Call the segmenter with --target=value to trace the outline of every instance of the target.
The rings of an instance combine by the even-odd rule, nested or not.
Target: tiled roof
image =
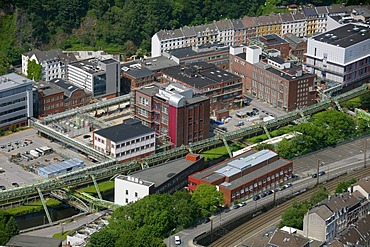
[[[282,23],[289,22],[293,22],[294,20],[293,15],[292,17],[292,13],[288,12],[290,13],[281,13],[279,14],[281,19]]]
[[[271,246],[282,247],[302,247],[307,246],[307,245],[310,240],[304,237],[299,236],[295,234],[290,234],[287,232],[277,229],[274,233],[269,242],[270,247]]]
[[[214,21],[214,23],[217,27],[219,31],[228,30],[233,29],[233,25],[231,20],[227,19],[223,20],[217,21]]]

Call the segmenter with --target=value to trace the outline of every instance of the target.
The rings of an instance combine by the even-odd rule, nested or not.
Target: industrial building
[[[117,97],[120,93],[120,66],[119,61],[112,59],[101,60],[97,59],[88,59],[67,64],[67,81],[79,87],[80,88],[91,92],[93,97],[98,99],[105,98],[107,99]]]
[[[2,76],[0,76],[0,128],[4,131],[9,130],[10,126],[12,125],[16,128],[23,126],[28,126],[30,118],[33,117],[33,100],[32,81],[27,78],[14,73],[10,73]]]
[[[64,95],[63,91],[57,88],[52,88],[51,85],[45,82],[33,82],[33,89],[34,107],[33,105],[34,113],[34,117],[44,117],[53,114],[59,113],[65,111],[64,100]]]
[[[140,121],[135,119],[129,119],[123,123],[95,131],[93,133],[93,147],[97,150],[102,152],[115,158],[120,162],[127,161],[136,158],[144,157],[149,155],[155,152],[156,145],[156,141],[155,134],[154,130],[146,126],[142,125]]]
[[[194,97],[192,89],[179,84],[173,83],[166,86],[155,84],[135,90],[134,115],[141,120],[143,124],[153,129],[159,135],[164,135],[168,137],[170,142],[175,146],[185,145],[189,143],[205,139],[209,137],[210,123],[209,124],[210,108],[210,99],[204,96]]]
[[[56,176],[75,170],[82,167],[85,163],[81,160],[76,158],[72,158],[72,159],[67,160],[42,167],[38,168],[37,171],[38,175],[42,177],[47,178]]]
[[[133,90],[140,87],[153,83],[155,79],[155,74],[145,66],[144,67],[141,63],[134,61],[126,63],[125,63],[121,65],[121,91],[125,94],[129,93]]]
[[[244,47],[230,47],[230,71],[242,78],[243,86],[243,90],[245,94],[249,94],[270,104],[275,107],[287,112],[314,104],[316,100],[315,76],[309,73],[304,73],[303,68],[281,58],[279,51],[270,51],[268,56],[262,56],[262,49],[257,46],[248,46]]]
[[[252,197],[266,191],[279,187],[281,183],[285,183],[292,177],[293,169],[293,162],[285,159],[279,158],[278,154],[269,150],[258,151],[253,149],[241,155],[215,165],[209,168],[191,175],[188,177],[188,187],[191,192],[195,190],[198,185],[203,184],[208,184],[215,185],[219,191],[223,192],[225,205],[229,205],[236,200]]]
[[[205,96],[210,98],[210,112],[221,110],[230,109],[240,105],[235,102],[238,97],[242,96],[242,85],[241,78],[231,73],[216,67],[215,65],[204,62],[191,63],[193,64],[179,66],[166,69],[162,73],[162,83],[178,83],[192,89],[196,96]]]
[[[124,205],[134,202],[148,195],[153,194],[172,193],[178,190],[180,190],[187,186],[187,179],[188,175],[201,170],[204,169],[204,157],[202,157],[198,154],[189,153],[185,158],[182,158],[172,161],[127,175],[121,175],[115,178],[114,199],[115,204]]]
[[[310,73],[317,75],[318,78],[324,82],[333,84],[333,86],[338,85],[342,87],[346,87],[351,86],[352,89],[361,83],[369,79],[370,53],[370,33],[368,28],[353,24],[347,24],[308,39],[306,58],[306,64],[305,69],[310,71]]]

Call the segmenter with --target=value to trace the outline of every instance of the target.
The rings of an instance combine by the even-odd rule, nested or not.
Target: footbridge
[[[102,160],[100,163],[90,166],[53,178],[41,180],[30,184],[25,184],[17,188],[13,188],[0,192],[0,201],[7,201],[32,195],[37,194],[37,190],[44,192],[48,192],[60,188],[75,186],[92,182],[91,178],[95,177],[97,180],[114,176],[115,174],[124,173],[166,162],[169,160],[184,156],[191,150],[193,152],[199,152],[204,149],[216,146],[225,142],[236,140],[247,137],[254,134],[263,132],[265,130],[260,126],[252,126],[215,136],[201,141],[148,156],[140,160],[136,160],[124,163],[116,164],[116,160],[85,145],[54,130],[38,121],[34,121],[34,127],[41,132],[68,144],[90,155],[97,156]],[[324,100],[317,104],[295,111],[289,113],[281,117],[265,122],[266,129],[270,129],[279,127],[301,118],[301,110],[305,116],[327,109],[336,105],[335,100],[339,103],[358,96],[368,91],[367,84],[353,90],[330,99]],[[114,103],[118,104],[123,102],[123,98]],[[100,105],[96,107],[106,107],[106,105]],[[92,105],[89,109],[96,110]]]

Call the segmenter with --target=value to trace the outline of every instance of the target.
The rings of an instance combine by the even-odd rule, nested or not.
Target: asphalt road
[[[325,175],[319,177],[320,181],[336,177],[345,172],[348,172],[355,167],[362,166],[364,163],[364,155],[363,150],[365,138],[363,138],[355,141],[340,145],[334,148],[329,148],[313,154],[300,158],[294,159],[294,172],[302,175],[300,180],[293,182],[293,186],[285,190],[277,192],[276,196],[277,198],[285,196],[289,193],[292,194],[316,183],[317,179],[311,178],[310,174],[317,171],[317,160],[319,159],[323,161],[322,165],[320,165],[320,171],[326,171]],[[237,220],[240,215],[266,203],[273,200],[273,195],[271,195],[256,201],[249,199],[247,205],[238,209],[233,209],[229,212],[218,215],[211,218],[213,227],[220,225],[223,222],[231,220]],[[176,246],[174,243],[174,236],[177,235],[181,237],[182,242],[180,246],[197,246],[193,244],[193,238],[211,229],[211,222],[209,222],[180,232],[173,235],[168,239],[164,239],[167,246]],[[366,153],[370,154],[368,149]]]

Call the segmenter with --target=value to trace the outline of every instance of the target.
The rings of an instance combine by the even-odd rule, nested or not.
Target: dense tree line
[[[18,226],[13,217],[10,216],[10,215],[3,212],[0,212],[0,245],[4,245],[8,242],[10,238],[19,233],[19,230]]]
[[[216,190],[215,186],[209,185],[200,185],[192,195],[188,194],[185,190],[176,192],[172,195],[168,194],[156,194],[147,196],[138,201],[119,208],[114,212],[108,226],[107,227],[92,235],[88,246],[93,247],[110,247],[115,246],[120,247],[165,246],[163,239],[176,231],[187,228],[195,224],[202,217],[211,215],[217,207],[223,204],[223,194]]]
[[[239,18],[245,15],[254,16],[281,10],[275,6],[293,3],[304,4],[310,1],[303,0],[298,2],[283,0],[199,0],[71,0],[52,0],[48,1],[40,0],[2,0],[0,4],[0,74],[5,73],[10,64],[19,64],[20,54],[30,49],[36,48],[47,49],[51,48],[74,49],[103,49],[109,52],[114,52],[129,56],[136,52],[143,54],[150,50],[150,39],[153,34],[161,29],[169,29],[178,28],[185,25],[196,25],[226,18]],[[329,5],[336,2],[343,3],[338,0],[316,0],[312,3],[319,5]],[[359,2],[366,3],[358,0],[347,0],[347,4],[355,4]]]

